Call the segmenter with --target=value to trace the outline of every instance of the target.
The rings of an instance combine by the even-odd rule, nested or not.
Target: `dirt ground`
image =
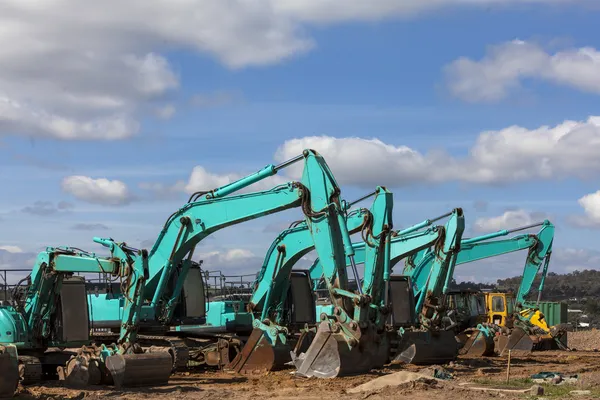
[[[291,370],[274,372],[262,377],[244,377],[222,372],[193,372],[179,373],[172,376],[168,386],[122,390],[118,391],[105,386],[79,390],[67,389],[54,382],[20,388],[17,399],[94,399],[104,397],[123,399],[207,399],[216,400],[234,398],[241,400],[264,398],[317,400],[340,398],[353,399],[407,398],[416,400],[429,399],[462,400],[466,397],[515,399],[530,398],[600,398],[600,352],[579,350],[575,351],[542,351],[520,356],[512,355],[510,372],[510,384],[506,384],[507,359],[498,357],[475,359],[461,357],[455,362],[441,367],[452,375],[452,379],[442,380],[432,379],[434,367],[425,368],[412,365],[396,365],[364,375],[331,379],[299,378],[292,376]],[[565,385],[543,384],[545,395],[537,396],[512,392],[488,391],[492,388],[512,389],[526,389],[535,384],[528,380],[532,375],[543,371],[558,372],[565,376],[577,375],[576,383]],[[421,372],[429,377],[398,384],[395,377],[403,374],[391,375],[403,371]],[[373,379],[387,375],[387,387],[377,388]],[[356,393],[352,389],[369,382],[372,388]],[[571,394],[571,390],[588,390],[592,393],[581,395]],[[487,388],[485,392],[480,391],[480,387]]]
[[[567,333],[568,337],[568,344],[570,348],[580,350],[596,350],[600,349],[600,330],[594,329],[586,331],[570,332]]]

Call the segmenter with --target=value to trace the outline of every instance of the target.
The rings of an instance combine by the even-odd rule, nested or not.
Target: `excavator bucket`
[[[290,361],[290,349],[289,345],[281,343],[278,339],[274,345],[263,330],[255,327],[241,350],[229,364],[224,367],[225,370],[234,371],[241,374],[262,374],[271,371],[281,369]]]
[[[466,340],[463,346],[459,351],[459,355],[466,355],[472,357],[477,357],[490,356],[494,354],[495,346],[493,338],[489,335],[487,335],[482,331],[478,329],[472,329],[470,336]]]
[[[19,379],[19,375],[18,360],[16,352],[16,348],[10,349],[8,347],[0,346],[0,399],[12,398],[14,395],[18,385]]]
[[[66,362],[66,367],[58,367],[57,370],[59,376],[59,380],[64,380],[67,386],[74,387],[84,387],[90,385],[97,385],[109,379],[102,379],[107,377],[103,376],[99,358],[89,357],[79,355],[73,357]]]
[[[173,368],[173,357],[167,352],[157,352],[153,353],[133,354],[123,355],[119,354],[108,356],[105,361],[106,366],[112,378],[114,384],[116,388],[142,386],[157,386],[167,384]]]
[[[455,360],[458,354],[458,344],[452,331],[441,331],[437,332],[419,331],[406,331],[403,335],[398,345],[396,354],[392,360],[392,363],[405,363],[425,365],[428,364],[443,364]]]
[[[291,352],[293,366],[297,367],[296,376],[309,377],[331,378],[364,373],[375,367],[383,366],[387,360],[389,349],[386,339],[372,335],[363,335],[357,345],[350,348],[344,336],[340,333],[333,332],[329,322],[325,321],[320,323],[315,336],[309,348],[298,356]]]
[[[519,327],[516,327],[511,330],[510,335],[506,336],[499,336],[496,350],[500,356],[508,354],[508,351],[511,350],[511,352],[517,352],[530,353],[533,349],[533,342],[530,336],[526,331]]]

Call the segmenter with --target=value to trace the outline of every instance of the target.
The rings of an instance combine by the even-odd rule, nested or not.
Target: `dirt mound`
[[[568,332],[568,346],[572,349],[590,351],[598,351],[600,348],[600,330],[593,329],[593,330],[586,331]]]

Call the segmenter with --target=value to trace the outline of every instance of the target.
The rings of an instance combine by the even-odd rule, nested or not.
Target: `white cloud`
[[[7,134],[22,134],[63,139],[120,139],[132,136],[139,131],[138,114],[180,85],[178,74],[163,55],[157,52],[183,49],[212,55],[231,68],[274,63],[311,48],[313,42],[303,36],[298,25],[290,18],[275,14],[268,0],[253,2],[241,1],[195,0],[175,3],[161,0],[151,2],[109,0],[104,2],[64,0],[51,0],[41,3],[25,3],[15,0],[3,1],[0,17],[0,39],[3,45],[0,51],[0,129]]]
[[[599,191],[585,195],[578,200],[579,205],[582,207],[585,214],[584,216],[578,215],[572,216],[569,218],[569,222],[576,226],[592,228],[600,228],[600,189]]]
[[[7,132],[20,132],[34,136],[43,136],[66,140],[73,139],[95,139],[110,140],[126,138],[136,133],[139,127],[138,123],[129,116],[122,114],[116,114],[100,117],[96,117],[83,121],[57,114],[22,103],[7,97],[0,97],[0,128]]]
[[[334,174],[340,185],[353,184],[364,186],[372,186],[392,182],[396,185],[400,185],[421,180],[437,182],[442,181],[447,177],[448,169],[436,169],[436,165],[444,165],[450,158],[444,154],[432,154],[424,155],[406,146],[396,146],[387,144],[377,139],[368,139],[355,137],[343,138],[337,138],[326,136],[312,136],[288,140],[276,151],[275,158],[277,162],[282,162],[301,154],[304,149],[313,149],[323,156]],[[303,165],[298,163],[287,168],[285,172],[299,178],[302,172]]]
[[[431,10],[460,6],[467,7],[577,3],[577,0],[384,0],[376,2],[346,2],[342,8],[333,0],[261,0],[249,1],[243,0],[133,1],[48,0],[43,2],[26,2],[19,0],[3,0],[0,16],[0,65],[0,130],[6,134],[22,134],[67,140],[84,139],[123,139],[139,132],[139,114],[149,108],[156,108],[154,102],[180,86],[178,74],[163,55],[170,51],[191,51],[208,55],[230,68],[239,68],[277,63],[309,51],[315,46],[314,40],[307,35],[306,28],[314,24],[327,24],[406,17]]]
[[[540,216],[539,213],[533,213],[520,209],[518,210],[512,210],[504,212],[502,215],[493,217],[487,217],[477,218],[473,226],[474,230],[477,232],[491,232],[499,230],[515,228],[543,221],[543,216]]]
[[[217,250],[199,254],[196,258],[203,260],[202,268],[207,271],[220,271],[224,274],[252,274],[258,272],[263,262],[263,258],[256,255],[247,249],[237,248],[229,249]]]
[[[597,222],[600,222],[600,189],[599,191],[584,196],[578,200],[579,204],[584,208],[586,214],[592,219]]]
[[[10,253],[23,253],[23,251],[20,247],[12,245],[2,245],[4,246],[0,246],[0,250],[2,250],[6,251]]]
[[[122,181],[116,180],[110,180],[103,178],[95,179],[85,176],[70,176],[63,179],[62,184],[62,190],[83,201],[91,203],[115,206],[129,204],[134,198],[127,187]]]
[[[383,183],[393,187],[417,182],[432,183],[455,181],[490,184],[571,177],[587,178],[595,176],[600,172],[600,123],[600,117],[592,116],[585,121],[566,121],[553,127],[542,126],[533,130],[514,125],[498,131],[481,132],[466,157],[453,157],[446,153],[439,151],[424,154],[405,146],[397,146],[374,139],[352,137],[338,138],[327,136],[313,136],[288,140],[276,151],[275,159],[280,162],[299,154],[306,148],[315,149],[324,157],[340,184],[351,184],[369,187]],[[285,171],[297,177],[301,172],[301,166],[297,164]]]
[[[193,193],[197,191],[210,190],[226,185],[244,177],[245,175],[234,173],[217,174],[207,171],[203,166],[195,166],[192,171],[189,179],[187,183],[183,188],[184,191],[189,194]],[[274,176],[266,178],[236,193],[246,193],[252,191],[268,190],[280,184],[287,182],[287,179],[278,175],[274,175]]]
[[[587,47],[568,49],[551,54],[547,53],[539,44],[515,40],[499,45],[490,47],[485,57],[478,62],[464,57],[456,60],[445,68],[449,89],[456,96],[468,101],[476,102],[483,101],[496,101],[507,97],[511,92],[519,88],[522,81],[529,78],[544,80],[557,84],[572,87],[587,92],[600,94],[600,52],[593,48]]]
[[[600,269],[600,252],[596,250],[583,249],[577,248],[560,248],[554,250],[552,256],[551,265],[549,268],[550,271],[560,273],[568,273],[577,270],[582,271],[588,269]]]

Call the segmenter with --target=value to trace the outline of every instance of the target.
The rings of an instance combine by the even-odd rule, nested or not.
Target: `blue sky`
[[[294,155],[303,144],[322,152],[339,180],[345,198],[353,199],[381,184],[393,190],[395,198],[394,226],[403,228],[456,207],[464,207],[469,236],[549,218],[557,225],[552,269],[561,272],[600,266],[597,244],[600,225],[600,189],[597,177],[600,166],[600,120],[594,120],[600,93],[600,10],[589,1],[505,1],[483,0],[476,7],[463,0],[376,2],[366,11],[353,1],[342,8],[334,1],[232,3],[197,1],[171,7],[161,0],[143,13],[135,2],[116,2],[85,6],[58,0],[53,21],[40,28],[39,20],[48,10],[33,10],[10,0],[0,22],[7,26],[5,41],[14,38],[0,56],[9,65],[0,76],[0,178],[4,193],[0,202],[0,267],[28,267],[33,254],[46,246],[69,245],[93,249],[92,236],[107,236],[136,245],[149,246],[167,217],[184,203],[193,187],[205,189]],[[222,231],[202,243],[197,251],[211,270],[255,272],[277,230],[300,215],[297,209]],[[525,254],[467,266],[456,272],[459,278],[487,281],[520,273]],[[281,181],[272,179],[255,187],[262,190]],[[201,167],[210,174],[193,175],[194,167]],[[73,14],[89,25],[73,23]],[[365,156],[357,156],[357,149],[365,149]],[[121,19],[109,18],[116,11]]]

